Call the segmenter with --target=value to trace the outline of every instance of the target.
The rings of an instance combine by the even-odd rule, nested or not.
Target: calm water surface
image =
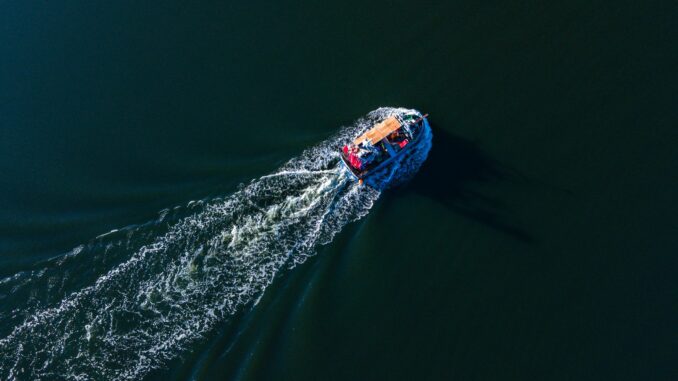
[[[305,2],[194,4],[175,2],[160,4],[73,2],[0,4],[0,379],[131,377],[153,380],[306,380],[581,379],[676,380],[678,374],[676,254],[678,250],[676,124],[677,6],[670,2],[553,1],[545,3],[503,2]],[[386,106],[417,108],[430,114],[434,145],[425,164],[410,184],[383,193],[357,192],[330,173],[295,181],[253,180],[287,167],[327,170],[322,163],[301,154],[310,147],[328,147],[370,111]],[[258,256],[256,262],[223,260],[214,252],[225,247]],[[321,205],[340,205],[322,220]],[[292,221],[298,207],[310,212]]]

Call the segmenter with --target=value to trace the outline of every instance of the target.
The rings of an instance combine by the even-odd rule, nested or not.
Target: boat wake
[[[376,120],[404,109],[380,108],[330,139],[307,150],[275,172],[252,181],[228,197],[192,202],[185,206],[162,211],[156,220],[106,233],[64,255],[0,280],[0,302],[4,305],[24,305],[21,309],[0,308],[0,379],[137,379],[177,357],[192,343],[203,338],[215,327],[246,306],[255,304],[275,277],[314,254],[318,246],[329,243],[343,226],[366,215],[380,194],[379,190],[353,182],[338,161],[337,147]]]

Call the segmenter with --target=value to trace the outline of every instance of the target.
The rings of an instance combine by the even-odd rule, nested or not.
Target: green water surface
[[[37,262],[65,253],[105,231],[154,219],[158,211],[196,199],[228,195],[240,184],[268,172],[381,105],[411,107],[429,113],[434,136],[430,157],[410,184],[383,194],[366,217],[346,227],[314,257],[275,280],[257,304],[238,313],[147,379],[165,380],[678,380],[677,191],[678,187],[677,8],[674,2],[591,1],[529,2],[426,1],[258,2],[90,2],[0,3],[0,277],[9,277]]]

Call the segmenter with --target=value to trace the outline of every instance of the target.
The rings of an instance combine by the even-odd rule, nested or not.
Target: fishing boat
[[[402,159],[406,157],[410,151],[414,151],[422,141],[422,137],[429,127],[427,118],[428,114],[423,115],[416,111],[412,110],[406,113],[398,114],[387,117],[374,125],[368,130],[349,143],[343,146],[341,150],[341,157],[342,161],[352,176],[362,184],[364,180],[369,182],[372,177],[381,176],[392,177]]]

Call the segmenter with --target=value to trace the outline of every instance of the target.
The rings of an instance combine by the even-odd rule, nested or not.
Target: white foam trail
[[[119,231],[118,229],[112,229],[112,230],[106,233],[100,235],[95,238],[102,238],[115,233]]]
[[[326,142],[309,149],[274,173],[254,180],[231,196],[209,201],[191,201],[186,208],[164,209],[157,220],[138,226],[111,231],[40,268],[22,272],[0,281],[0,293],[15,300],[27,296],[25,309],[8,311],[0,308],[0,316],[9,326],[0,331],[0,379],[138,379],[176,357],[193,342],[200,339],[245,305],[258,302],[264,290],[282,270],[303,262],[314,253],[318,245],[329,243],[344,225],[365,216],[379,196],[379,191],[366,186],[360,187],[349,178],[337,160],[337,150],[340,144],[368,127],[376,120],[404,109],[381,108]]]

